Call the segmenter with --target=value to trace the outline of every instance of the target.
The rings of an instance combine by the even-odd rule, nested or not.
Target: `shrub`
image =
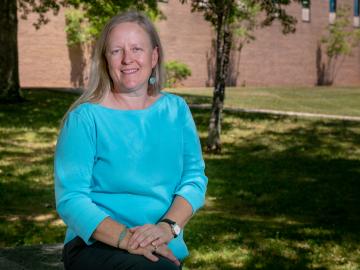
[[[189,67],[185,64],[175,60],[176,61],[170,61],[165,64],[166,74],[166,87],[174,87],[179,85],[183,80],[187,79],[188,76],[191,76],[191,71]]]

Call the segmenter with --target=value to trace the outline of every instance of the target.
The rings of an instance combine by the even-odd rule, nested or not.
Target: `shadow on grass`
[[[225,113],[223,128],[223,155],[205,154],[209,182],[206,206],[191,220],[184,234],[191,253],[185,265],[188,269],[334,269],[340,268],[355,269],[359,266],[360,242],[360,181],[360,123],[354,122],[307,120],[289,117],[241,113]],[[62,242],[64,229],[53,225],[56,219],[52,181],[52,156],[60,119],[76,96],[59,92],[30,91],[25,95],[29,101],[17,106],[0,106],[0,145],[1,149],[0,156],[0,202],[0,246],[8,246],[41,243]],[[209,117],[209,110],[192,109],[200,133],[206,133]],[[209,103],[209,100],[201,99],[199,103]]]
[[[182,94],[181,96],[190,104],[211,104],[212,102],[212,97],[202,95],[198,95]]]
[[[186,238],[191,250],[196,251],[185,264],[191,269],[329,269],[347,265],[349,269],[356,269],[359,265],[358,255],[360,251],[360,195],[360,161],[358,156],[360,143],[360,123],[354,122],[306,120],[286,117],[249,114],[233,114],[225,113],[225,119],[232,118],[238,121],[227,121],[227,127],[224,131],[224,137],[235,136],[234,141],[223,144],[223,155],[205,155],[209,182],[206,205],[188,225]],[[201,125],[204,121],[202,111],[194,111],[195,121]],[[236,124],[239,133],[246,132],[244,136],[232,135]]]
[[[26,101],[19,104],[1,104],[0,117],[0,127],[26,127],[32,129],[37,129],[43,127],[58,127],[61,119],[67,110],[69,106],[78,96],[77,94],[52,91],[50,90],[27,90],[22,92]]]
[[[59,125],[62,117],[71,103],[78,96],[74,94],[40,90],[23,91],[25,99],[21,104],[1,104],[0,113],[0,201],[1,208],[0,213],[0,247],[41,243],[63,242],[64,226],[57,226],[55,222],[58,218],[55,211],[53,184],[53,153]]]

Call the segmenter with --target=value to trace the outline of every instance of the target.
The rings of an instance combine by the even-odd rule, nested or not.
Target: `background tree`
[[[220,139],[222,114],[225,96],[225,83],[228,74],[231,48],[233,47],[234,35],[238,34],[242,37],[237,45],[241,48],[247,43],[254,39],[254,37],[251,32],[255,29],[257,25],[264,26],[271,25],[274,20],[279,20],[282,26],[282,30],[284,34],[295,32],[296,19],[286,13],[284,7],[295,1],[285,0],[191,0],[192,10],[202,12],[206,21],[210,22],[214,28],[216,35],[216,45],[215,78],[212,107],[208,130],[207,147],[208,151],[221,152],[221,141]],[[259,22],[259,18],[258,13],[263,12],[266,18]],[[181,4],[187,2],[186,0],[180,0]]]
[[[21,98],[19,90],[18,60],[17,43],[17,13],[16,0],[4,0],[0,6],[0,53],[0,101],[19,101]]]
[[[351,56],[353,49],[360,45],[360,30],[352,26],[350,7],[345,5],[338,8],[335,22],[327,27],[327,33],[318,44],[317,57],[317,68],[318,76],[317,85],[332,85],[338,72],[347,56]],[[322,62],[322,52],[324,49],[326,56],[326,60]]]
[[[19,82],[18,59],[17,32],[18,30],[18,20],[17,16],[18,10],[21,15],[21,18],[26,19],[29,13],[38,13],[38,18],[34,25],[37,28],[48,22],[48,20],[45,15],[51,9],[55,15],[57,14],[63,1],[49,0],[41,0],[37,1],[29,0],[3,0],[0,6],[0,43],[1,41],[0,50],[0,102],[18,102],[22,100]]]
[[[56,15],[62,6],[72,7],[80,9],[84,12],[84,16],[88,21],[90,25],[90,34],[96,36],[97,34],[108,19],[120,11],[132,8],[145,11],[151,17],[155,17],[160,14],[156,0],[143,0],[139,1],[125,0],[101,1],[103,0],[44,0],[3,0],[0,6],[0,40],[1,44],[0,49],[0,102],[18,102],[22,100],[19,82],[18,59],[18,47],[17,40],[18,22],[17,13],[21,14],[21,18],[26,19],[28,14],[35,13],[39,16],[34,25],[38,29],[40,26],[49,22],[49,20],[46,15],[50,10]]]

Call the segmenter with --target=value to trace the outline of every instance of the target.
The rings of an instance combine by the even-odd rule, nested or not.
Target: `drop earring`
[[[149,78],[149,82],[152,86],[153,85],[156,83],[156,78],[152,76]]]

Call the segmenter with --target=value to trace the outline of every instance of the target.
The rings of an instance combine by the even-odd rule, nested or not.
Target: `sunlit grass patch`
[[[360,87],[227,87],[225,93],[225,107],[248,109],[260,109],[301,112],[327,114],[339,115],[360,116]],[[211,104],[212,98],[213,88],[179,88],[177,89],[168,89],[172,92],[184,96],[190,103],[203,104]]]

